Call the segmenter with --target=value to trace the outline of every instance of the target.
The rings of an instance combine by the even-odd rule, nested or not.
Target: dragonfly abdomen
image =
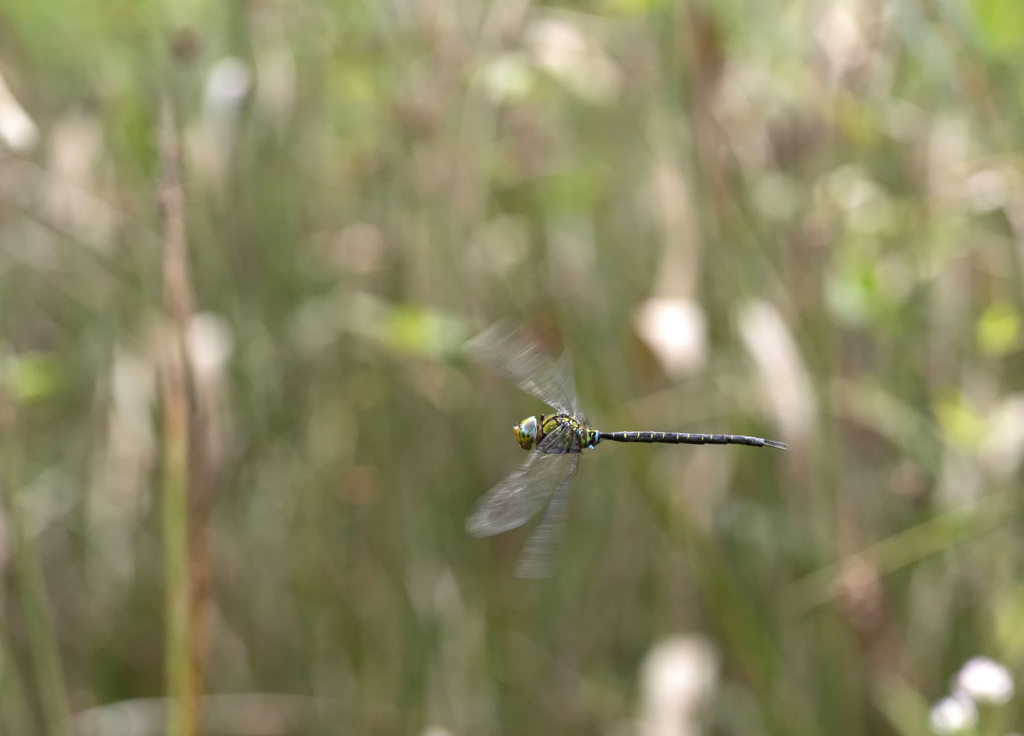
[[[636,431],[609,432],[598,432],[599,440],[609,440],[619,442],[685,444],[703,445],[708,444],[735,444],[759,447],[769,446],[779,449],[786,449],[786,445],[780,442],[756,437],[739,435]]]

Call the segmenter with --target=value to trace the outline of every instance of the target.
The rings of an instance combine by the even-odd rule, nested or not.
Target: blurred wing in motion
[[[567,353],[555,363],[523,327],[517,327],[507,320],[501,320],[468,341],[464,347],[465,354],[474,361],[559,411],[575,416],[579,416],[571,364]]]
[[[558,544],[562,537],[567,515],[567,504],[571,483],[578,467],[579,454],[571,454],[562,480],[555,492],[543,518],[528,540],[522,552],[514,574],[518,577],[531,578],[544,578],[552,575],[552,564]]]
[[[496,535],[521,526],[538,513],[557,485],[566,478],[568,468],[570,478],[575,472],[577,455],[563,454],[547,454],[532,451],[517,470],[496,485],[476,503],[466,522],[467,533],[475,537],[484,537]]]

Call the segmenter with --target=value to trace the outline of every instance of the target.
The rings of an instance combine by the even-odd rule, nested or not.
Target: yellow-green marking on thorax
[[[601,440],[600,433],[574,417],[564,413],[549,415],[529,416],[513,427],[514,434],[519,445],[525,450],[531,450],[547,436],[555,432],[564,426],[570,436],[577,440],[566,444],[570,447],[575,447],[575,451],[585,448],[593,449]]]

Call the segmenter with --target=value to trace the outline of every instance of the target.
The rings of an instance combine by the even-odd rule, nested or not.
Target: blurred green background
[[[1019,0],[723,2],[452,0],[172,3],[5,0],[0,6],[0,615],[0,730],[4,733],[163,733],[169,664],[183,655],[165,638],[174,584],[167,515],[167,399],[160,379],[167,338],[158,185],[161,98],[171,102],[179,135],[191,290],[192,482],[209,507],[192,518],[192,566],[208,587],[194,599],[208,734],[927,734],[938,728],[928,713],[967,658],[987,654],[1017,673],[1024,661],[1020,480],[1023,445],[1024,184],[1022,177],[1024,6]],[[481,541],[463,532],[472,502],[523,460],[509,427],[545,407],[464,361],[460,344],[499,317],[523,321],[552,352],[572,351],[582,406],[597,428],[747,433],[789,442],[788,453],[734,447],[604,446],[584,457],[554,578],[527,582],[511,575],[528,529]],[[983,707],[971,732],[1001,734],[1021,727],[1024,710],[1013,700]]]

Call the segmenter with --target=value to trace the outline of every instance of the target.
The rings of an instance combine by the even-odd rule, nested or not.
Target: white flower
[[[937,734],[953,734],[973,727],[977,721],[977,710],[973,700],[960,693],[955,693],[954,695],[944,698],[933,706],[930,712],[930,723],[933,732]]]
[[[39,138],[39,133],[37,125],[20,104],[8,88],[2,76],[0,76],[0,141],[12,150],[19,153],[26,153],[34,148]]]
[[[962,692],[978,703],[1005,704],[1011,699],[1014,693],[1014,681],[1011,673],[1005,666],[987,657],[975,657],[967,661],[957,675],[954,682],[954,689]]]
[[[699,736],[704,732],[701,712],[713,696],[718,686],[720,659],[717,649],[711,641],[699,635],[678,635],[658,642],[645,658],[641,670],[641,735],[646,736]]]
[[[706,351],[706,322],[704,313],[696,302],[684,299],[651,298],[641,307],[635,319],[636,329],[667,372],[676,376],[691,372],[704,362]]]

